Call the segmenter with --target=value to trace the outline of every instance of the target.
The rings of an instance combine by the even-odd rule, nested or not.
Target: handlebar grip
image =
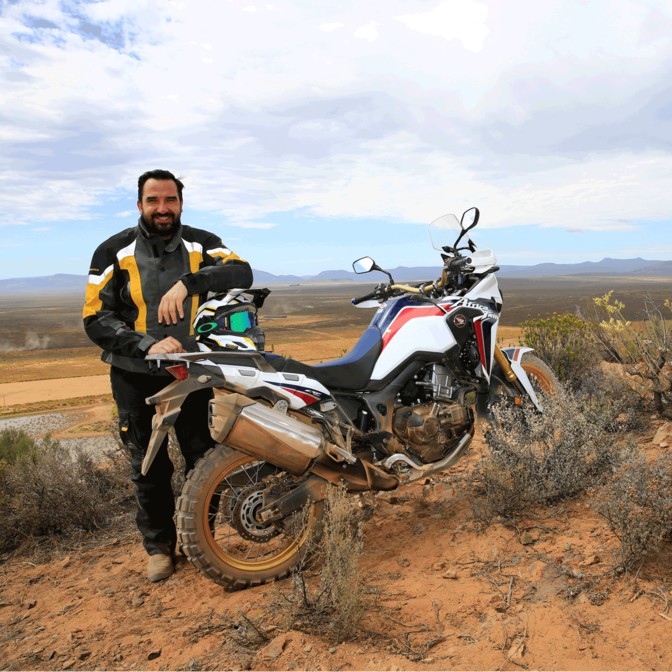
[[[366,295],[364,295],[360,297],[356,297],[351,300],[352,304],[354,305],[358,305],[358,304],[368,300],[375,299],[377,296],[376,290]]]

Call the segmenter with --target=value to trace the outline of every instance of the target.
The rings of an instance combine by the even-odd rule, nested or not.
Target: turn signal
[[[184,365],[175,365],[177,366],[167,367],[166,370],[178,380],[184,380],[188,378],[189,374],[187,370]]]

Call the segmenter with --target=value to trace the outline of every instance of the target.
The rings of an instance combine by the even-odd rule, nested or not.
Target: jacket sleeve
[[[233,288],[246,289],[252,286],[253,278],[252,270],[248,263],[240,258],[223,244],[220,238],[209,233],[202,250],[202,262],[200,270],[185,274],[180,278],[185,285],[190,294],[202,294],[206,292],[223,292]]]
[[[116,313],[116,297],[115,286],[118,275],[118,268],[115,263],[116,258],[113,250],[103,244],[94,253],[88,278],[83,316],[85,332],[94,343],[103,349],[117,355],[135,358],[144,358],[149,348],[156,342],[154,338],[142,332],[132,330]]]

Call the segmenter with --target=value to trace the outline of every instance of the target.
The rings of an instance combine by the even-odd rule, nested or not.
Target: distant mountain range
[[[640,277],[672,277],[672,261],[646,260],[641,258],[627,259],[618,259],[606,258],[598,262],[584,262],[573,264],[544,263],[530,266],[526,265],[500,265],[499,277],[518,278],[589,275],[623,275],[635,278]],[[84,292],[87,280],[86,276],[63,274],[57,274],[49,276],[0,280],[0,293],[4,294],[26,292]],[[286,275],[275,275],[264,271],[254,270],[255,286],[281,283],[298,284],[305,282],[325,282],[344,281],[377,282],[386,280],[387,276],[379,272],[358,275],[351,271],[339,270],[327,270],[315,275],[308,276]],[[438,277],[441,271],[440,267],[400,267],[388,270],[396,281],[405,281],[431,279]]]

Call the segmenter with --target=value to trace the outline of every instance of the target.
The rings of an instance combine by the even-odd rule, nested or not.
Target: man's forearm
[[[253,278],[252,270],[247,262],[239,260],[230,260],[223,264],[204,268],[196,272],[185,274],[180,278],[186,287],[190,294],[201,294],[208,291],[215,292],[223,292],[233,288],[241,288],[246,289],[252,286]]]

